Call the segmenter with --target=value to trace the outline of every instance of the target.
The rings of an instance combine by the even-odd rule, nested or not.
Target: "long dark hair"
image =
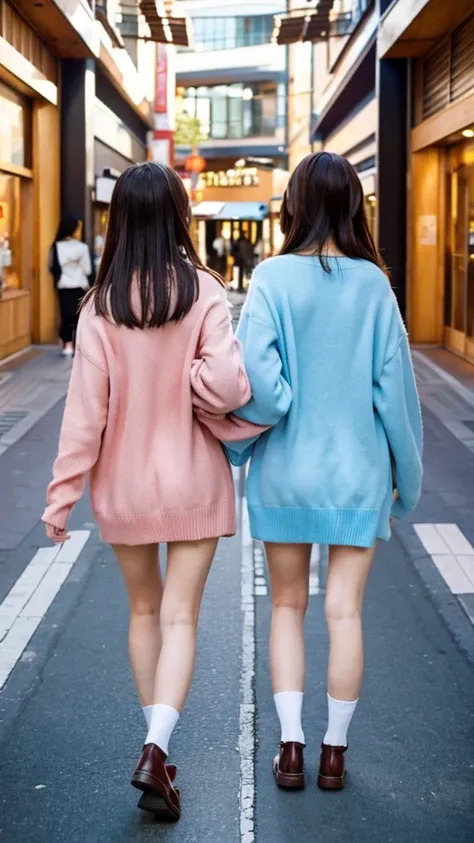
[[[148,162],[130,167],[118,179],[112,195],[106,240],[96,283],[83,301],[93,300],[96,313],[106,318],[111,317],[116,324],[132,328],[161,327],[169,321],[178,321],[188,314],[199,294],[198,269],[206,269],[199,259],[189,234],[190,205],[182,180],[174,170],[161,164]],[[135,285],[141,302],[138,308],[132,300],[132,292]]]
[[[68,238],[72,238],[76,231],[80,222],[79,218],[66,212],[61,218],[54,241],[51,247],[50,260],[50,269],[57,286],[61,277],[62,271],[58,256],[57,243],[62,241]]]
[[[313,253],[318,256],[325,270],[330,272],[330,266],[325,254],[328,241],[332,240],[343,256],[365,259],[375,264],[388,274],[386,267],[372,237],[366,216],[362,186],[358,176],[352,165],[343,157],[325,150],[308,156],[300,162],[291,177],[282,204],[280,222],[285,239],[280,254],[299,253]]]

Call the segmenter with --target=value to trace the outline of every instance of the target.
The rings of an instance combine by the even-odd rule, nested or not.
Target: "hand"
[[[394,489],[393,496],[393,502],[395,502],[398,498],[399,500],[399,493],[397,489]]]
[[[63,543],[69,540],[70,536],[65,529],[62,529],[49,524],[46,524],[45,526],[47,538],[55,543]]]

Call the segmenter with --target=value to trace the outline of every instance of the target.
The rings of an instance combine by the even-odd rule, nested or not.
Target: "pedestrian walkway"
[[[58,435],[70,364],[49,351],[32,357],[0,385],[1,412],[31,411],[30,391],[36,390],[48,411],[0,455],[0,733],[0,839],[16,843],[96,843],[141,843],[152,839],[190,843],[318,843],[350,839],[358,843],[469,843],[472,839],[472,794],[474,786],[474,720],[471,701],[474,682],[473,576],[474,520],[474,453],[454,423],[468,427],[473,415],[469,378],[450,380],[429,353],[415,353],[425,424],[425,486],[420,506],[410,523],[396,523],[392,543],[380,547],[368,587],[365,610],[366,680],[350,737],[348,788],[341,794],[320,793],[315,786],[320,742],[326,722],[325,680],[327,649],[324,609],[327,549],[315,547],[311,567],[311,596],[307,621],[308,677],[304,719],[308,786],[305,792],[289,794],[276,789],[270,768],[279,738],[268,671],[269,587],[262,545],[249,539],[244,501],[239,501],[243,527],[238,538],[222,541],[204,601],[196,679],[171,750],[183,799],[183,817],[177,826],[164,827],[136,811],[137,796],[128,783],[144,739],[145,723],[134,693],[127,661],[127,610],[125,593],[112,552],[100,542],[87,497],[75,509],[71,521],[75,544],[65,546],[68,558],[47,546],[40,518]]]
[[[53,407],[66,395],[71,368],[71,360],[60,357],[57,348],[33,347],[27,351],[14,356],[0,365],[0,372],[3,376],[0,382],[0,455],[21,438]]]

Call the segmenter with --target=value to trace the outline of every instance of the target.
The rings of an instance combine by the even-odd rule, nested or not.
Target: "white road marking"
[[[435,524],[417,524],[413,527],[429,555],[437,554],[448,555],[451,553],[450,549],[437,529]]]
[[[249,528],[248,510],[244,499],[242,506],[241,598],[242,620],[242,656],[241,679],[241,696],[239,728],[240,774],[240,835],[241,843],[255,843],[255,822],[254,818],[255,802],[255,770],[254,766],[255,744],[255,693],[254,688],[255,666],[255,615],[254,550]]]
[[[452,593],[456,595],[461,594],[474,593],[474,586],[470,581],[456,558],[450,555],[434,555],[432,559],[449,587]]]
[[[265,554],[262,545],[250,538],[252,545],[253,563],[254,585],[254,596],[268,596],[268,589],[265,571]]]
[[[70,541],[64,545],[39,549],[0,605],[0,691],[11,672],[21,657],[31,638],[43,619],[90,536],[90,531],[72,531]]]
[[[474,553],[473,547],[456,524],[436,524],[436,528],[448,546],[451,552],[455,555],[469,555]]]
[[[414,528],[422,543],[453,594],[458,595],[474,593],[474,548],[456,524],[417,524]]]
[[[309,592],[310,596],[314,596],[319,595],[321,590],[320,583],[320,572],[321,550],[319,545],[313,545],[310,564]]]

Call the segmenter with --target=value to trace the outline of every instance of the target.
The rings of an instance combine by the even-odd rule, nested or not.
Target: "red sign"
[[[205,169],[206,165],[205,159],[198,155],[192,155],[187,157],[185,161],[185,168],[187,172],[198,174],[202,173]]]
[[[158,43],[157,48],[156,77],[155,113],[162,114],[166,114],[168,110],[168,57],[166,44]]]

